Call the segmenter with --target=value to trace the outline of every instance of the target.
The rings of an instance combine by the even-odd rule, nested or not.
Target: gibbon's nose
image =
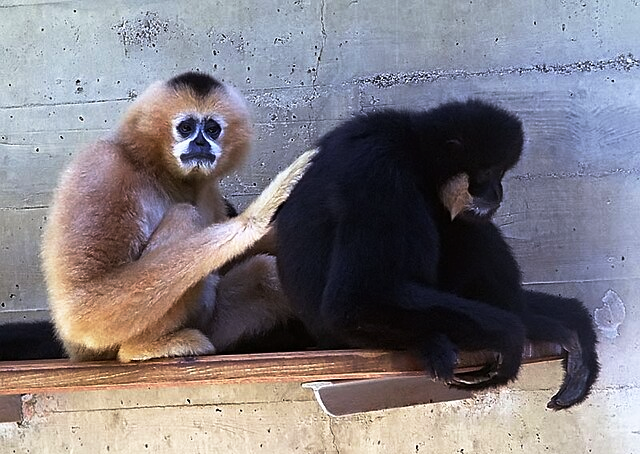
[[[202,131],[199,131],[198,134],[194,140],[194,144],[198,146],[200,148],[204,147],[208,145],[208,143],[203,134]]]

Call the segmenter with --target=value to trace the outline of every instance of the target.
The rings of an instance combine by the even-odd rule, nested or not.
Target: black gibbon
[[[520,269],[498,228],[490,220],[503,199],[502,178],[519,160],[523,144],[522,124],[514,115],[481,101],[453,102],[424,112],[386,111],[354,117],[320,139],[318,154],[277,215],[278,268],[282,285],[302,321],[321,347],[391,348],[415,350],[424,360],[428,374],[453,385],[478,389],[500,385],[517,378],[525,340],[558,342],[566,350],[565,373],[561,388],[547,406],[556,409],[569,407],[585,399],[599,373],[595,332],[589,313],[580,301],[522,289]],[[454,374],[458,350],[486,350],[496,351],[496,362],[476,373]]]
[[[187,73],[152,85],[130,106],[115,134],[77,155],[62,177],[55,194],[43,241],[42,256],[51,312],[56,332],[72,360],[116,359],[127,361],[169,356],[204,354],[225,351],[249,336],[258,335],[292,316],[290,307],[281,290],[274,256],[260,253],[271,232],[270,219],[305,170],[312,153],[306,153],[275,178],[260,196],[241,214],[229,218],[230,209],[220,193],[219,179],[240,165],[250,146],[251,130],[246,104],[234,89],[205,74]],[[35,348],[52,336],[46,322],[26,326],[32,335],[27,344]],[[50,346],[42,356],[56,355],[55,346]],[[17,352],[15,357],[29,358],[29,352]],[[216,272],[226,265],[224,274]]]
[[[0,325],[0,361],[18,360],[49,359],[62,358],[66,356],[62,343],[57,339],[53,324],[49,321],[40,321],[36,322],[15,322]]]

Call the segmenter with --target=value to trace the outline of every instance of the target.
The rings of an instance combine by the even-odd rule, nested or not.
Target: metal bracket
[[[472,397],[472,392],[453,388],[425,376],[409,376],[347,381],[323,381],[303,383],[301,387],[313,390],[316,400],[325,413],[334,417],[350,415],[363,412],[411,406],[415,405],[458,400]]]
[[[11,422],[22,422],[23,418],[22,404],[22,400],[21,395],[5,395],[0,397],[0,423]]]

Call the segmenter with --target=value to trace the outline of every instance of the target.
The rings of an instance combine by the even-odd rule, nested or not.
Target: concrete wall
[[[291,0],[284,2],[249,0],[194,2],[142,1],[86,2],[7,0],[0,2],[0,236],[0,321],[47,318],[45,293],[38,261],[39,239],[55,183],[62,168],[82,146],[111,131],[127,104],[151,82],[192,68],[207,71],[237,86],[253,105],[257,136],[253,153],[243,171],[223,181],[226,192],[243,207],[277,171],[332,126],[356,112],[391,106],[431,107],[442,101],[480,95],[520,114],[528,136],[522,161],[506,178],[506,201],[496,220],[509,239],[522,266],[526,282],[534,288],[582,298],[595,315],[601,335],[602,376],[591,399],[574,410],[557,414],[543,408],[561,378],[558,365],[527,366],[516,385],[469,400],[331,419],[320,413],[308,392],[295,385],[253,385],[30,396],[28,403],[33,412],[24,424],[0,424],[0,452],[269,452],[424,452],[455,453],[551,452],[640,453],[640,366],[636,333],[640,331],[640,148],[640,2],[632,0],[407,0],[403,1]]]

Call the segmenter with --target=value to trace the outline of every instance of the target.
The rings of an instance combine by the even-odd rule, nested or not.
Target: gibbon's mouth
[[[210,165],[215,162],[216,158],[214,154],[210,153],[200,152],[194,152],[190,153],[185,153],[179,156],[182,163],[195,165],[202,164],[206,165]]]
[[[491,220],[498,209],[499,205],[490,204],[479,202],[474,201],[471,206],[467,207],[459,213],[458,217],[468,221],[487,222]]]

